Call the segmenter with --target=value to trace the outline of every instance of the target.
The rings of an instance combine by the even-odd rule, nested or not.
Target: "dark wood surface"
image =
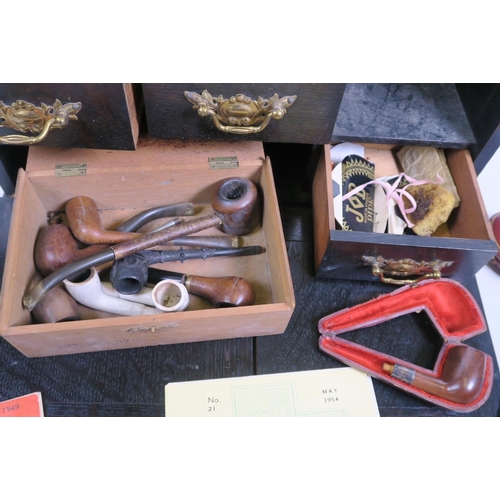
[[[475,136],[476,142],[471,148],[471,154],[473,158],[477,173],[479,174],[489,161],[500,145],[500,83],[464,83],[455,85],[459,94],[470,124]]]
[[[148,128],[148,134],[154,137],[192,139],[235,141],[247,140],[256,141],[286,143],[327,144],[330,140],[345,85],[341,84],[262,84],[256,83],[231,84],[203,83],[163,84],[142,84],[146,119]],[[288,109],[282,120],[272,120],[264,130],[256,134],[238,135],[219,131],[209,117],[200,117],[189,101],[184,97],[184,90],[201,94],[205,89],[215,98],[221,95],[226,99],[241,93],[255,100],[259,97],[267,99],[277,93],[280,97],[296,95],[297,99]]]
[[[345,91],[333,132],[332,142],[348,141],[353,142],[367,142],[397,144],[408,144],[467,149],[476,143],[475,137],[455,84],[444,84],[380,83],[372,84],[355,83],[346,85]]]
[[[363,302],[394,288],[380,283],[317,278],[314,274],[312,213],[310,203],[310,173],[307,167],[308,152],[294,146],[289,152],[291,157],[275,161],[275,176],[297,305],[285,333],[272,336],[142,348],[28,359],[0,337],[0,401],[37,391],[41,391],[46,416],[164,416],[164,385],[171,382],[340,367],[344,364],[318,350],[318,321],[324,316],[343,308]],[[352,340],[428,368],[433,366],[441,344],[439,337],[426,314],[411,314],[386,323],[347,334]],[[498,416],[500,408],[500,378],[498,366],[495,360],[494,386],[490,398],[482,407],[472,413],[460,414],[438,407],[379,381],[373,381],[381,416]],[[466,342],[494,356],[490,334],[486,332]],[[471,277],[467,285],[480,305],[480,297],[475,279]],[[2,201],[2,213],[12,198],[4,197]],[[274,154],[275,148],[267,145],[266,152]],[[1,235],[4,239],[6,229],[2,221]]]
[[[81,102],[82,107],[77,115],[78,121],[70,120],[65,128],[51,130],[46,138],[40,144],[47,146],[77,148],[112,149],[123,150],[135,150],[135,145],[131,123],[131,117],[127,106],[123,84],[117,83],[95,84],[47,84],[21,84],[0,84],[0,100],[6,105],[10,105],[17,100],[24,100],[38,107],[43,103],[49,106],[53,105],[56,99],[60,100],[63,104]],[[7,127],[0,127],[0,135],[34,135],[32,134],[23,134]]]

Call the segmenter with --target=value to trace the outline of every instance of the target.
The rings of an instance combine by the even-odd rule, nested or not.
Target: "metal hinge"
[[[55,177],[75,176],[79,176],[86,175],[86,171],[87,165],[85,164],[63,164],[59,165],[56,165],[55,170]]]
[[[238,158],[235,156],[231,156],[227,157],[209,157],[208,160],[210,169],[231,169],[239,167]]]

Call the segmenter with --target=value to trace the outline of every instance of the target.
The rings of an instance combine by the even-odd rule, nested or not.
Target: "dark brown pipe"
[[[54,286],[66,279],[88,268],[101,265],[162,244],[168,241],[216,226],[221,226],[225,233],[239,235],[248,233],[254,229],[260,221],[261,209],[256,186],[248,179],[234,177],[223,180],[218,186],[212,200],[214,213],[210,215],[182,223],[166,229],[146,234],[136,239],[119,244],[68,265],[43,279],[23,296],[23,306],[30,312],[43,295]]]
[[[173,279],[182,283],[186,286],[188,292],[208,300],[212,303],[215,308],[242,306],[253,305],[255,302],[255,292],[253,287],[246,279],[234,276],[220,277],[205,277],[172,272],[149,267],[148,274],[148,281],[151,283],[156,283],[165,279]]]
[[[204,298],[212,302],[215,308],[252,305],[255,303],[255,293],[251,284],[243,278],[235,276],[221,277],[205,277],[188,275],[185,282],[185,286],[190,293]]]
[[[77,303],[68,293],[60,283],[50,290],[37,304],[32,313],[35,320],[38,324],[49,323],[54,323],[80,320],[81,318]]]
[[[419,371],[397,364],[384,363],[383,370],[393,377],[403,381],[429,394],[453,403],[464,405],[470,404],[477,400],[484,388],[486,376],[488,357],[485,353],[464,344],[450,347],[444,358],[441,370],[439,374],[434,375]]]
[[[46,276],[63,267],[68,264],[108,248],[108,245],[94,245],[84,248],[80,248],[77,241],[68,226],[61,224],[47,225],[41,230],[37,238],[34,251],[34,256],[35,264],[40,273]]]

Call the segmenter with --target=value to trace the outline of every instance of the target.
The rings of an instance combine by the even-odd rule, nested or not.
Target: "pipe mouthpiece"
[[[383,366],[383,371],[388,372],[386,373],[392,374],[394,370],[394,365],[388,363],[384,363]]]

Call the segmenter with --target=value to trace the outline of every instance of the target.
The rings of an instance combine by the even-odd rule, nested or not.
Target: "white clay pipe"
[[[101,283],[100,278],[94,266],[90,270],[90,276],[85,280],[81,282],[73,282],[68,279],[63,281],[65,287],[69,294],[79,303],[90,308],[123,316],[134,316],[154,314],[158,314],[158,310],[153,307],[112,296],[104,292]]]
[[[152,298],[152,288],[144,287],[138,292],[133,294],[122,294],[116,290],[110,282],[101,282],[102,289],[105,294],[125,300],[126,300],[143,304],[148,306],[155,307],[154,302]]]
[[[122,294],[115,289],[111,283],[107,282],[101,282],[103,292],[111,296],[125,300],[135,302],[154,307],[158,310],[164,312],[172,312],[185,310],[189,304],[189,296],[187,288],[184,284],[178,282],[172,279],[166,279],[157,283],[154,288],[144,287],[138,292],[134,294]]]

